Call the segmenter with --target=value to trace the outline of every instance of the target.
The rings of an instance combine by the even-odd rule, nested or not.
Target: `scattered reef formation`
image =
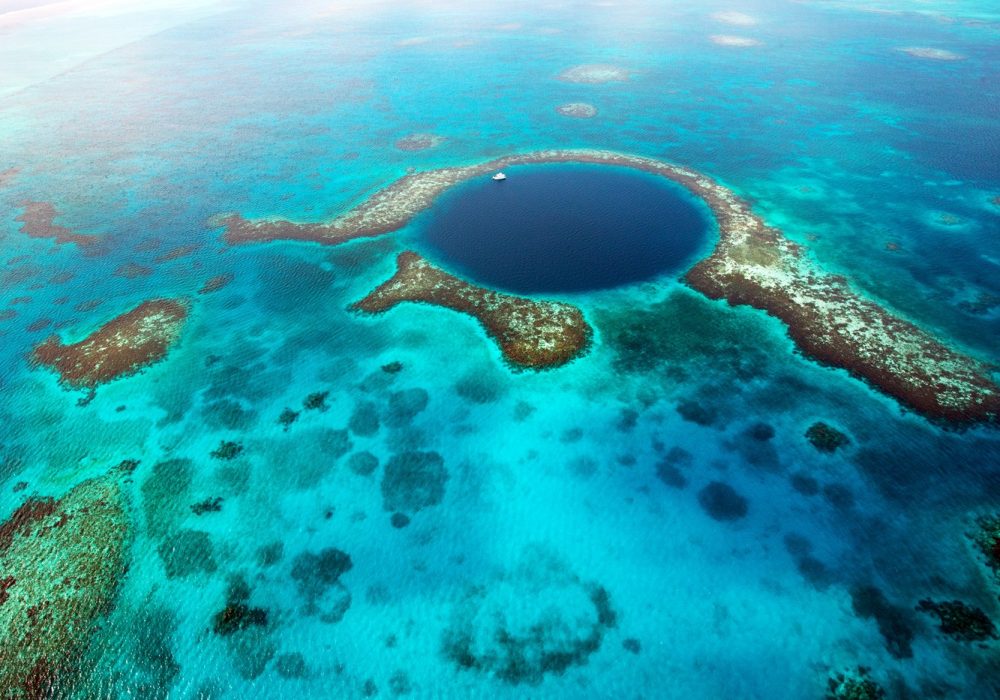
[[[231,578],[224,607],[213,616],[213,632],[220,636],[226,636],[255,627],[266,627],[268,623],[268,613],[266,609],[249,605],[249,600],[251,593],[250,587],[242,576],[238,575]]]
[[[898,50],[913,57],[932,60],[945,61],[954,61],[961,60],[965,57],[949,50],[929,47],[903,47]]]
[[[278,424],[282,426],[284,431],[287,432],[290,428],[297,420],[299,417],[301,412],[293,410],[293,409],[286,407],[279,416],[278,421],[277,419]]]
[[[970,535],[973,542],[985,559],[986,564],[993,573],[998,584],[1000,584],[1000,515],[994,515],[977,518],[975,531]]]
[[[56,244],[61,245],[68,243],[74,243],[81,247],[95,246],[101,240],[98,236],[76,233],[69,228],[53,223],[58,213],[54,206],[48,202],[27,201],[21,204],[23,211],[15,220],[22,223],[20,231],[32,238],[54,240]]]
[[[193,243],[177,246],[158,256],[154,260],[155,263],[160,264],[185,257],[195,252],[202,247],[200,243]]]
[[[607,590],[599,583],[583,580],[554,555],[538,547],[528,549],[515,569],[482,585],[471,587],[455,607],[443,638],[443,654],[458,667],[490,675],[512,685],[539,685],[547,675],[561,675],[571,667],[586,664],[589,656],[599,649],[608,630],[617,627],[617,618]]]
[[[879,588],[870,585],[854,586],[850,591],[853,612],[861,618],[875,620],[887,650],[895,659],[907,659],[913,657],[912,642],[915,635],[910,614],[904,609],[892,603]]]
[[[92,388],[120,377],[133,374],[163,358],[178,339],[188,313],[188,306],[183,300],[155,299],[144,302],[135,308],[112,319],[79,342],[65,345],[58,336],[52,336],[34,348],[30,358],[33,364],[51,367],[59,374],[62,383],[75,388]]]
[[[758,20],[753,16],[743,13],[735,11],[722,11],[711,14],[711,18],[722,23],[738,26],[752,26],[757,24]]]
[[[231,441],[221,441],[219,447],[214,450],[210,453],[211,457],[219,460],[228,461],[234,459],[244,451],[242,444]]]
[[[445,138],[437,135],[424,133],[411,134],[397,140],[394,145],[398,150],[410,152],[426,150],[437,147],[445,141]]]
[[[317,615],[322,622],[332,624],[340,622],[350,607],[352,600],[349,590],[340,582],[340,578],[354,567],[350,554],[330,546],[317,552],[305,551],[295,557],[292,564],[291,576],[306,604],[304,610],[307,615]]]
[[[748,500],[729,485],[718,481],[713,481],[698,492],[698,501],[705,512],[713,519],[719,521],[734,521],[746,517],[749,507]]]
[[[827,453],[832,453],[850,443],[849,439],[844,433],[823,422],[819,421],[814,423],[806,430],[805,435],[806,439],[819,451]]]
[[[79,661],[99,618],[110,610],[126,565],[130,528],[128,505],[120,484],[121,470],[113,470],[106,475],[82,482],[59,499],[30,497],[0,527],[0,686],[4,698],[30,698],[69,697]]]
[[[121,264],[115,271],[113,275],[127,279],[137,279],[150,276],[154,273],[154,269],[151,267],[132,262]]]
[[[0,171],[0,188],[6,187],[9,183],[13,182],[19,172],[19,168],[11,167]]]
[[[222,510],[223,497],[208,497],[203,500],[191,505],[190,509],[196,516],[200,516],[206,513],[219,512]]]
[[[711,35],[710,40],[714,43],[722,46],[742,48],[754,47],[762,45],[762,41],[748,37],[729,35]]]
[[[401,511],[412,513],[439,504],[444,496],[446,483],[449,475],[444,465],[444,460],[438,452],[409,451],[395,455],[387,462],[381,483],[381,489],[384,509],[388,512]]]
[[[211,538],[207,532],[185,528],[168,533],[162,538],[157,550],[168,578],[181,578],[203,574],[213,574],[218,568]]]
[[[975,358],[952,349],[916,325],[893,314],[855,290],[843,276],[828,274],[811,260],[806,249],[788,239],[752,212],[749,204],[727,188],[696,171],[649,158],[596,150],[547,150],[514,155],[463,167],[452,167],[406,175],[327,223],[299,223],[280,219],[248,220],[236,214],[215,218],[214,223],[225,228],[224,239],[232,245],[281,239],[333,244],[398,230],[454,184],[519,164],[571,162],[630,167],[670,179],[702,199],[714,213],[719,229],[719,242],[711,255],[697,263],[686,275],[686,283],[710,298],[761,309],[783,321],[799,349],[819,362],[840,367],[928,417],[954,423],[1000,422],[1000,388],[991,376],[989,366]],[[628,75],[618,69],[607,74]]]
[[[330,391],[328,391],[310,393],[303,401],[303,407],[307,410],[314,410],[325,411],[329,408],[325,401],[329,395]]]
[[[885,691],[873,680],[869,676],[870,670],[864,667],[860,667],[855,671],[835,674],[829,678],[826,697],[827,700],[883,700],[886,696]]]
[[[232,282],[234,278],[233,273],[225,273],[208,278],[203,285],[198,291],[199,294],[208,294],[220,290]]]
[[[627,81],[629,77],[629,72],[621,67],[609,64],[582,64],[565,70],[557,76],[561,81],[583,84],[596,84]]]
[[[939,628],[942,633],[959,641],[972,642],[979,642],[997,637],[995,626],[987,615],[981,609],[969,606],[959,600],[936,602],[929,599],[919,600],[916,610],[936,617],[939,622]]]
[[[598,112],[597,108],[588,103],[578,102],[561,104],[557,109],[558,113],[568,117],[581,118],[585,119],[595,117]]]
[[[397,256],[397,273],[354,305],[355,309],[374,314],[386,311],[404,300],[440,306],[465,313],[477,319],[490,337],[497,342],[506,360],[516,367],[538,369],[563,365],[583,353],[589,346],[592,331],[580,310],[569,304],[536,300],[501,293],[473,285],[438,268],[414,252],[406,251]]]

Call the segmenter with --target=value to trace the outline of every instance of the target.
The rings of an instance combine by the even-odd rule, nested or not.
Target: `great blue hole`
[[[686,270],[703,247],[711,224],[709,210],[684,188],[661,177],[623,167],[582,164],[535,164],[505,168],[506,180],[496,183],[488,175],[458,184],[446,192],[416,223],[431,256],[452,272],[484,286],[519,293],[579,292],[612,288],[665,275],[677,275]]]

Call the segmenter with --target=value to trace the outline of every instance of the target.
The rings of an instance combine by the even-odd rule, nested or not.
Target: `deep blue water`
[[[512,167],[504,171],[508,179],[497,183],[487,176],[463,184],[446,193],[421,222],[424,239],[449,266],[488,286],[524,293],[547,292],[574,292],[603,289],[683,271],[704,243],[709,226],[707,210],[678,186],[662,178],[624,168],[602,166],[549,164]]]

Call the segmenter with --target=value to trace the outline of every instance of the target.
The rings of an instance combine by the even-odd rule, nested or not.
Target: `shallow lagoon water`
[[[255,697],[822,698],[830,676],[866,665],[891,697],[998,698],[998,642],[962,643],[940,633],[932,618],[915,610],[920,598],[962,599],[999,620],[998,591],[965,536],[977,515],[1000,509],[1000,442],[994,430],[951,431],[925,421],[859,381],[801,357],[776,319],[708,300],[677,281],[681,270],[591,291],[539,293],[578,304],[596,329],[590,353],[557,371],[513,373],[474,321],[446,310],[413,304],[370,319],[348,308],[393,273],[396,253],[411,247],[431,255],[420,218],[396,234],[334,247],[292,243],[229,247],[209,220],[221,212],[321,221],[407,173],[542,148],[593,146],[658,157],[708,173],[752,202],[754,210],[873,298],[994,364],[1000,325],[997,228],[1000,224],[995,65],[998,21],[993,3],[891,2],[867,12],[850,3],[749,3],[739,9],[756,24],[719,20],[731,5],[646,2],[615,5],[251,3],[209,7],[77,54],[89,60],[0,97],[0,166],[3,204],[0,345],[0,517],[6,518],[31,494],[56,495],[126,459],[141,460],[125,482],[134,539],[115,602],[82,657],[76,697],[246,698]],[[85,397],[25,361],[31,347],[54,331],[74,340],[152,295],[192,299],[191,319],[166,360]],[[53,201],[63,226],[102,237],[101,254],[24,236],[16,219],[24,200]],[[575,65],[606,63],[626,69],[626,81],[583,85],[557,77]],[[216,615],[239,602],[268,614],[227,635],[215,632]],[[803,436],[820,419],[851,440],[833,454],[818,452]],[[536,624],[543,633],[511,648],[540,663],[513,664],[493,643],[501,632],[523,640]],[[965,58],[941,62],[901,52],[912,45],[947,49]],[[114,38],[117,18],[101,13],[73,20]],[[425,151],[400,151],[398,140],[427,132],[443,138]],[[5,66],[29,60],[18,34],[0,48]],[[598,108],[593,119],[567,118],[556,107],[583,100]],[[213,294],[196,294],[209,276],[229,273],[234,281]],[[758,46],[719,45],[709,37],[733,33],[756,39]],[[125,278],[114,272],[130,262],[152,268],[148,276]],[[231,461],[211,456],[224,440],[244,447]],[[308,395],[326,391],[325,410],[304,408]],[[183,257],[156,260],[188,243],[201,246]],[[300,413],[290,426],[278,422],[286,408]],[[397,501],[409,484],[420,499]],[[191,509],[220,497],[219,510]]]

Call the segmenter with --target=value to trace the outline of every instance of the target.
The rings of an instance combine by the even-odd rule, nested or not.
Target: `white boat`
[[[499,172],[491,177],[495,181],[501,181],[506,179],[506,175],[502,172]]]

